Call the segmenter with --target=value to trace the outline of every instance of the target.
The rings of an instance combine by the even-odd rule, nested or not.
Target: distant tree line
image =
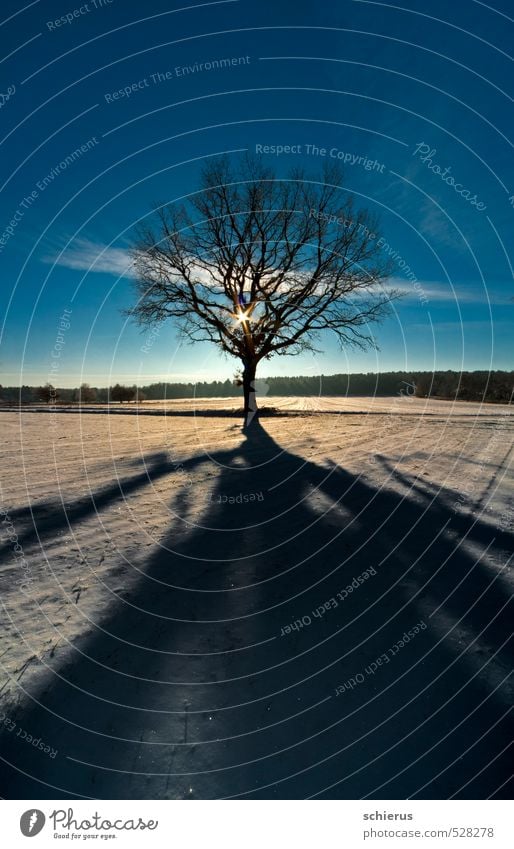
[[[142,402],[148,397],[141,387],[116,384],[111,387],[96,388],[84,383],[78,388],[55,388],[51,383],[38,387],[33,387],[25,385],[21,387],[0,387],[0,400],[5,403],[28,403],[41,402],[49,404],[68,404],[72,403],[87,404],[118,402],[120,403],[133,401]]]
[[[286,377],[270,377],[261,381],[261,392],[273,396],[390,396],[399,394],[455,400],[510,403],[514,392],[514,371],[486,371],[458,372],[449,370],[436,372],[386,372],[381,374],[365,373]],[[85,382],[78,388],[55,388],[49,384],[39,387],[24,386],[18,387],[0,387],[0,400],[4,403],[90,404],[141,402],[149,400],[226,397],[237,395],[236,381],[228,379],[224,381],[193,383],[178,383],[160,382],[141,387],[116,384],[111,387],[92,387]]]

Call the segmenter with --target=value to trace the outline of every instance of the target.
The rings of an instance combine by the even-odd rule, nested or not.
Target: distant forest
[[[398,394],[466,401],[511,402],[514,389],[514,371],[484,371],[462,372],[451,371],[429,372],[399,372],[367,373],[288,377],[271,377],[257,381],[258,396],[392,396]],[[241,390],[234,381],[228,379],[224,381],[193,383],[177,383],[161,382],[139,387],[133,386],[92,387],[85,383],[75,389],[54,387],[49,384],[39,387],[0,387],[0,401],[5,404],[41,402],[63,404],[74,402],[91,403],[123,402],[171,399],[228,397],[238,396]]]

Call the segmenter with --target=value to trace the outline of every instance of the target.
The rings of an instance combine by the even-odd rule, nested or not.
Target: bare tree
[[[292,171],[286,179],[278,179],[272,170],[249,157],[235,170],[225,157],[204,169],[199,192],[192,194],[186,206],[161,205],[156,211],[156,229],[150,225],[140,226],[132,251],[138,301],[129,313],[145,326],[172,318],[189,342],[212,342],[242,363],[245,423],[249,423],[256,411],[254,384],[258,363],[273,356],[315,350],[314,344],[321,331],[331,330],[342,345],[374,346],[369,325],[385,316],[390,300],[398,294],[382,287],[391,270],[378,247],[377,222],[366,210],[356,210],[354,199],[341,189],[342,173],[338,168],[325,168],[320,181],[308,180],[302,171]]]
[[[129,387],[119,384],[115,384],[109,391],[109,401],[116,401],[120,403],[133,401],[135,394],[135,387]]]
[[[83,383],[80,387],[75,393],[75,400],[82,404],[87,403],[94,403],[96,400],[96,389],[90,387],[89,383]]]
[[[55,403],[59,396],[59,392],[53,387],[53,385],[47,382],[45,385],[37,388],[34,393],[37,400],[43,401],[49,404],[51,401]]]

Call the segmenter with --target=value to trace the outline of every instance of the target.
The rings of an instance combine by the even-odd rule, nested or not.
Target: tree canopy
[[[138,300],[130,312],[141,324],[151,324],[171,318],[190,342],[212,342],[242,363],[242,381],[245,392],[245,412],[249,409],[250,394],[258,363],[264,358],[314,349],[321,331],[334,332],[341,345],[365,347],[375,344],[370,325],[384,317],[391,300],[397,293],[383,286],[391,270],[378,245],[378,222],[367,210],[357,209],[353,197],[342,189],[342,172],[337,166],[326,167],[319,180],[309,180],[303,172],[295,169],[284,180],[259,161],[247,158],[237,167],[224,157],[209,164],[203,171],[199,190],[191,194],[186,204],[162,204],[156,211],[156,221],[139,227],[132,253]]]

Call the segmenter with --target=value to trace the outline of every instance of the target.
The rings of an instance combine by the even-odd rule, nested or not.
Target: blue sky
[[[2,4],[1,45],[2,200],[0,226],[1,300],[4,319],[0,355],[2,384],[33,384],[48,380],[61,315],[71,309],[54,382],[61,386],[164,380],[206,380],[231,377],[237,365],[208,345],[182,346],[173,327],[164,326],[145,354],[145,336],[120,313],[132,300],[126,255],[135,224],[149,214],[155,203],[171,202],[195,190],[202,163],[227,151],[256,151],[256,145],[295,145],[298,153],[262,156],[284,177],[292,166],[303,165],[315,179],[325,158],[352,155],[345,168],[345,188],[381,219],[381,232],[395,260],[395,281],[406,293],[390,318],[375,332],[380,351],[340,351],[332,337],[322,339],[323,354],[277,358],[263,365],[261,375],[416,369],[511,368],[514,321],[513,253],[514,185],[512,146],[512,24],[507,0],[490,5],[469,0],[454,3],[406,1],[404,6],[351,0],[332,3],[230,1],[215,3],[113,0],[20,3],[8,0]],[[239,60],[229,67],[209,69],[208,64],[225,58]],[[419,283],[406,279],[406,265]],[[377,165],[367,171],[365,159]]]

